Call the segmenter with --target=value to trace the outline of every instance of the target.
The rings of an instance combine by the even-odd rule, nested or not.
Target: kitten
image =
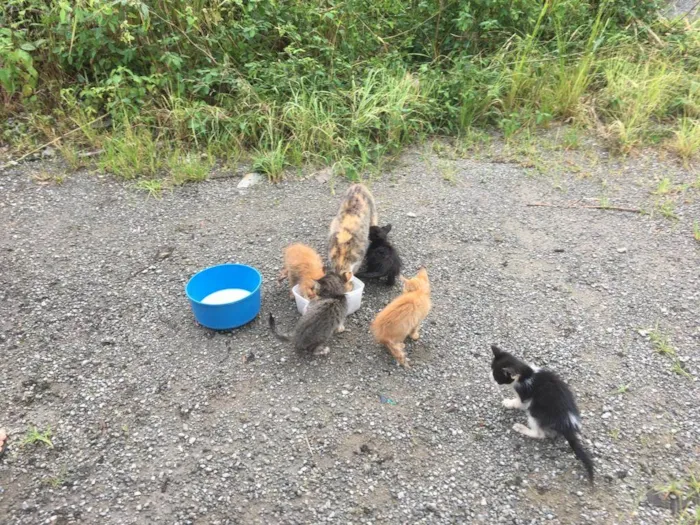
[[[345,330],[344,323],[347,313],[347,300],[345,294],[345,278],[333,272],[330,272],[315,282],[315,292],[318,296],[317,300],[311,301],[297,324],[293,333],[288,335],[277,332],[274,318],[272,314],[269,315],[269,321],[270,329],[280,341],[293,341],[296,350],[302,352],[312,352],[316,355],[324,355],[330,352],[327,342],[335,332],[341,332]]]
[[[398,252],[388,240],[387,237],[392,228],[391,223],[383,227],[371,226],[369,232],[369,238],[370,244],[365,257],[365,269],[356,275],[361,278],[379,278],[386,277],[388,286],[393,286],[398,275],[400,274],[402,263]]]
[[[373,196],[363,184],[353,184],[347,191],[338,213],[333,220],[330,228],[329,243],[329,258],[332,268],[336,273],[346,276],[346,291],[352,290],[351,279],[362,263],[369,244],[369,232],[370,226],[376,226],[378,222],[376,208]]]
[[[318,253],[310,247],[300,243],[295,243],[285,248],[284,255],[284,266],[278,279],[279,283],[287,277],[291,288],[298,284],[299,286],[299,294],[310,300],[316,297],[314,290],[315,286],[315,281],[323,277],[324,273],[323,263]],[[294,297],[293,293],[290,288],[290,296]]]
[[[404,351],[405,345],[403,341],[409,335],[414,340],[418,340],[420,324],[427,316],[431,308],[430,291],[430,286],[426,269],[422,266],[415,278],[409,279],[399,276],[404,284],[403,293],[388,305],[376,316],[371,325],[371,330],[377,342],[386,346],[389,351],[399,364],[405,367],[409,367],[409,362]]]
[[[507,408],[520,408],[528,413],[528,426],[518,423],[513,426],[514,431],[533,438],[542,438],[559,434],[565,437],[577,457],[584,465],[590,482],[593,483],[594,470],[592,460],[577,437],[581,427],[580,414],[571,391],[566,384],[555,373],[524,363],[509,353],[502,350],[495,345],[491,345],[493,356],[491,378],[497,384],[510,384],[517,394],[516,398],[503,400],[503,406]]]

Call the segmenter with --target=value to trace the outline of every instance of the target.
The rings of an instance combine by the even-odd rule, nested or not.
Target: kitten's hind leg
[[[420,337],[419,328],[420,330],[420,324],[413,329],[413,331],[409,334],[411,338],[411,339],[415,341],[419,339]]]
[[[546,437],[545,431],[541,428],[537,422],[533,417],[528,415],[528,426],[518,423],[513,426],[513,430],[526,436],[537,439],[542,439]]]
[[[386,284],[389,286],[394,286],[396,279],[396,274],[392,273],[390,273],[387,275],[387,279]]]
[[[399,343],[388,341],[390,342],[385,342],[386,348],[390,351],[391,355],[395,358],[399,365],[407,368],[411,366],[410,365],[404,351],[405,346],[404,343]]]

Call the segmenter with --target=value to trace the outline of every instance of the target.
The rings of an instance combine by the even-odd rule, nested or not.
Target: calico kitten
[[[318,253],[310,247],[300,243],[296,243],[285,248],[284,255],[284,266],[280,274],[278,281],[280,282],[288,277],[290,287],[290,296],[294,297],[291,288],[298,284],[300,295],[310,300],[316,297],[315,290],[315,281],[322,278],[324,274],[323,263]]]
[[[404,284],[403,293],[386,306],[375,318],[370,327],[376,341],[386,346],[389,351],[399,364],[405,367],[409,367],[409,362],[404,351],[405,346],[403,342],[408,335],[414,340],[418,340],[420,324],[427,316],[431,308],[430,287],[426,268],[422,267],[414,278],[410,279],[400,276]]]
[[[391,224],[382,227],[371,226],[369,232],[369,238],[370,244],[365,257],[364,270],[356,275],[361,278],[379,278],[386,277],[388,286],[393,286],[398,275],[400,274],[402,263],[398,252],[388,240],[387,237],[392,228]]]
[[[353,184],[347,191],[338,213],[332,222],[330,229],[329,242],[329,258],[332,268],[336,273],[346,276],[346,290],[349,291],[353,288],[350,282],[352,276],[359,268],[363,260],[369,244],[369,232],[370,226],[376,226],[378,221],[374,198],[368,189],[362,184]]]
[[[334,333],[345,331],[344,323],[347,313],[347,300],[345,294],[345,278],[333,272],[329,272],[323,277],[316,281],[315,291],[319,298],[311,302],[297,324],[293,333],[288,335],[277,332],[273,315],[269,314],[269,322],[270,328],[276,337],[282,341],[293,341],[296,350],[302,352],[312,352],[316,355],[326,355],[330,350],[327,343]]]
[[[566,384],[555,373],[524,363],[509,353],[502,350],[495,345],[491,346],[493,354],[491,378],[497,384],[509,384],[517,394],[515,398],[502,400],[505,408],[517,408],[525,410],[528,416],[528,426],[518,423],[513,426],[514,431],[533,438],[542,438],[559,434],[565,437],[577,457],[584,465],[590,482],[593,483],[594,470],[592,460],[577,437],[581,427],[580,414],[571,391]]]

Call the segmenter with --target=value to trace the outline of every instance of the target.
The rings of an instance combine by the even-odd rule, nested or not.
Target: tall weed
[[[652,60],[641,63],[631,63],[626,56],[616,56],[605,61],[602,70],[605,80],[605,87],[601,90],[601,95],[607,130],[616,145],[625,152],[642,143],[662,117],[664,117],[678,91],[682,78],[682,73],[666,63]]]

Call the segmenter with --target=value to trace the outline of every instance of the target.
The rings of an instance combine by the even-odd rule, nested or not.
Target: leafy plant
[[[684,158],[692,155],[697,120],[700,116],[700,41],[696,25],[658,26],[657,0],[478,0],[470,2],[379,0],[344,2],[187,2],[183,0],[121,1],[7,0],[0,8],[0,116],[1,136],[23,150],[60,137],[65,158],[77,169],[86,162],[74,152],[104,150],[97,162],[101,168],[125,179],[152,178],[169,168],[174,152],[208,153],[207,161],[237,159],[251,152],[258,168],[277,180],[284,167],[308,163],[333,166],[333,171],[353,179],[377,168],[406,144],[433,134],[463,135],[499,126],[508,138],[558,119],[574,119],[576,125],[605,129],[623,151],[677,133],[672,145]],[[194,162],[171,182],[201,178],[204,170]]]

